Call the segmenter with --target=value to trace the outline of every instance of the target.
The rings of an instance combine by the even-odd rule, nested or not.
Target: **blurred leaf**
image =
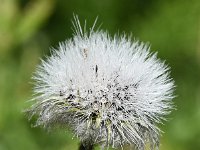
[[[53,0],[38,0],[34,1],[30,1],[27,5],[24,11],[21,16],[21,19],[19,20],[18,27],[16,33],[16,39],[18,39],[20,41],[24,41],[31,37],[38,29],[42,25],[44,24],[47,18],[51,15],[53,10],[54,2]]]

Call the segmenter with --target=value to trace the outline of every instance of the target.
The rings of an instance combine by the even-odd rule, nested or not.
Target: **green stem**
[[[81,143],[79,147],[79,150],[94,150],[94,146],[91,144],[87,144],[89,143],[85,144]]]

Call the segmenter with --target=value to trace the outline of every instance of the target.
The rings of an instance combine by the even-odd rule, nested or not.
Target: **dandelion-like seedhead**
[[[144,150],[146,143],[150,144],[151,149],[158,148],[159,144],[159,138],[160,130],[156,125],[164,120],[164,116],[168,114],[172,107],[172,103],[174,83],[169,76],[169,68],[161,61],[157,58],[156,54],[150,53],[149,46],[137,41],[132,42],[131,39],[125,36],[115,36],[112,39],[109,34],[100,30],[94,31],[93,26],[88,33],[81,28],[80,24],[77,17],[75,17],[74,28],[75,26],[75,34],[72,38],[60,44],[58,49],[52,51],[52,55],[39,65],[33,78],[36,82],[34,92],[36,95],[33,99],[35,103],[28,110],[31,116],[37,115],[36,125],[46,128],[51,128],[57,125],[68,126],[72,129],[74,133],[83,143],[100,144],[102,148],[110,146],[116,148],[126,144],[134,145],[137,150]]]

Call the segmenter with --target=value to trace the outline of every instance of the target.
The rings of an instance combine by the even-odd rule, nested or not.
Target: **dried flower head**
[[[33,78],[36,82],[34,92],[36,95],[34,98],[35,104],[28,110],[31,116],[35,115],[38,117],[36,125],[46,128],[53,127],[58,124],[63,126],[68,125],[73,131],[75,135],[79,137],[82,142],[93,144],[100,144],[102,148],[110,146],[115,148],[127,144],[134,145],[136,149],[143,150],[147,142],[151,145],[151,149],[158,148],[160,129],[155,125],[163,120],[165,115],[169,113],[172,107],[173,90],[174,84],[172,80],[169,76],[169,68],[153,54],[149,52],[149,46],[137,41],[132,42],[130,38],[128,38],[124,35],[111,37],[107,32],[99,31],[94,31],[92,27],[89,32],[83,31],[77,17],[75,17],[75,34],[72,39],[60,44],[58,50],[53,50],[52,55],[40,64]]]

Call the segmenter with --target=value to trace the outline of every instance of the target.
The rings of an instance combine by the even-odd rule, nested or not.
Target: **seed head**
[[[74,37],[60,44],[57,50],[53,50],[51,56],[41,62],[33,78],[36,82],[34,92],[36,95],[34,98],[34,103],[28,111],[32,116],[36,115],[38,119],[35,125],[50,129],[56,125],[69,126],[77,137],[85,143],[99,144],[103,147],[111,146],[115,148],[126,144],[134,145],[136,149],[143,150],[147,143],[151,144],[151,149],[158,148],[160,131],[157,126],[171,110],[174,84],[172,80],[169,76],[169,67],[165,65],[162,61],[157,58],[156,54],[150,53],[149,46],[143,43],[137,41],[133,41],[124,35],[120,36],[115,35],[113,38],[106,32],[100,30],[94,31],[93,26],[89,32],[83,31],[76,16],[74,25],[75,29]]]

